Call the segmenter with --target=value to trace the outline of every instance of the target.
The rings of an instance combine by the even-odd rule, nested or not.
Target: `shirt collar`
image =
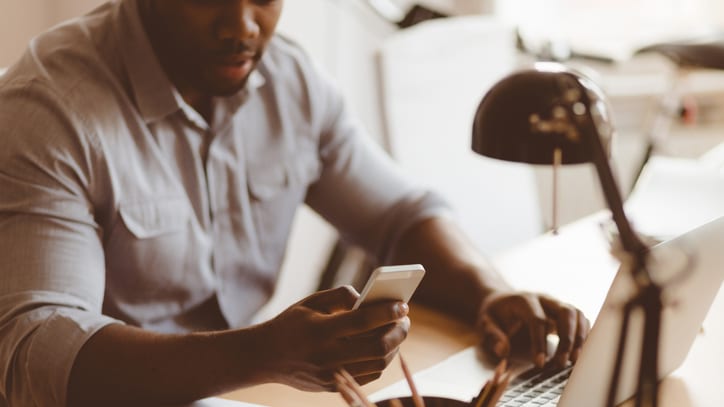
[[[147,123],[161,119],[181,108],[175,89],[163,70],[153,49],[141,22],[139,9],[137,0],[122,1],[118,38],[123,59],[139,112]]]
[[[127,0],[121,2],[121,13],[118,36],[123,59],[138,109],[145,122],[147,123],[159,120],[182,109],[188,117],[193,109],[185,102],[162,68],[141,21],[138,0]],[[265,82],[264,76],[255,69],[250,75],[244,90],[228,98],[228,102],[237,109],[241,106],[246,99],[249,92],[262,86]]]

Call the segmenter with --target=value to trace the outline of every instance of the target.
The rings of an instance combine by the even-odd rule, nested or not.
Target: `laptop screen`
[[[664,377],[680,366],[686,357],[706,315],[724,279],[724,251],[720,245],[724,236],[724,216],[652,248],[649,265],[652,276],[658,280],[667,281],[664,285],[664,307],[660,337],[659,362],[659,377]],[[621,268],[612,283],[602,307],[561,398],[559,406],[604,406],[609,388],[622,320],[622,312],[625,302],[632,297],[635,287],[628,271]],[[643,316],[639,309],[631,318],[616,403],[631,397],[635,392],[637,381],[643,333]]]

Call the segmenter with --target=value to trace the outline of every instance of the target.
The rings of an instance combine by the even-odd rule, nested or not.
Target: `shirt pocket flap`
[[[166,234],[178,232],[185,230],[190,216],[190,209],[186,200],[181,198],[176,199],[167,199],[155,201],[124,203],[120,204],[120,215],[128,230],[136,237],[141,239],[150,238]]]
[[[250,195],[254,198],[261,201],[270,199],[285,189],[289,184],[290,178],[286,167],[280,166],[271,166],[266,168],[260,167],[249,170],[249,175],[247,181]]]
[[[318,179],[320,175],[321,165],[316,156],[309,154],[299,154],[301,155],[287,160],[281,165],[266,165],[252,166],[248,169],[249,173],[247,180],[250,195],[257,200],[262,201],[271,199],[283,191],[296,187],[306,187]]]

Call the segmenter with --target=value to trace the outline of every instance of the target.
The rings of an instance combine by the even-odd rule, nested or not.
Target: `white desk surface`
[[[176,406],[179,407],[265,407],[258,404],[252,404],[239,401],[229,400],[221,398],[212,397],[197,401],[193,403],[182,406]]]

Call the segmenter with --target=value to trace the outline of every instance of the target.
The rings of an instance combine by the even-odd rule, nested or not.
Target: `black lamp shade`
[[[474,119],[472,147],[475,152],[493,158],[509,161],[548,165],[553,163],[554,151],[559,148],[561,154],[561,164],[573,164],[591,162],[593,158],[589,140],[592,135],[599,138],[604,150],[608,155],[612,128],[603,93],[594,83],[579,73],[557,63],[536,64],[535,68],[516,72],[502,79],[491,88],[480,103]]]

